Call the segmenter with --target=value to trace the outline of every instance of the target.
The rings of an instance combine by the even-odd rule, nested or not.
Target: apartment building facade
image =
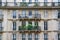
[[[60,0],[0,0],[0,40],[60,40]]]

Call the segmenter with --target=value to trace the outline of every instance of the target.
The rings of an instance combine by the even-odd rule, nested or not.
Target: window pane
[[[58,26],[58,30],[60,30],[60,22],[59,20]]]
[[[16,22],[13,22],[13,30],[16,30]]]
[[[58,40],[60,40],[60,34],[58,34]]]
[[[44,33],[44,40],[48,40],[48,34],[46,33]]]
[[[22,0],[22,2],[26,2],[26,0]]]
[[[35,40],[38,40],[38,34],[35,34]]]
[[[16,34],[13,34],[13,40],[16,40]]]
[[[47,18],[48,16],[48,11],[46,10],[44,10],[44,17]]]
[[[32,34],[28,34],[28,40],[32,40]]]
[[[26,40],[26,34],[23,33],[22,36],[22,40]]]
[[[25,17],[26,15],[26,11],[24,10],[22,10],[22,17]]]
[[[58,12],[58,18],[60,18],[60,12]]]
[[[38,0],[35,0],[35,2],[38,2]]]
[[[14,10],[13,13],[13,18],[16,18],[16,10]]]
[[[48,25],[47,21],[44,21],[44,30],[48,30]]]
[[[22,21],[22,26],[25,26],[26,25],[26,21]]]
[[[29,11],[29,16],[32,16],[32,11]]]
[[[2,0],[0,0],[0,6],[2,6]]]

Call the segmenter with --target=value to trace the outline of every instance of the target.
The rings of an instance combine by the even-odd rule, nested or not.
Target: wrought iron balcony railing
[[[39,31],[42,29],[38,26],[37,25],[33,26],[30,24],[27,26],[19,26],[19,30],[22,31],[20,30],[27,31],[37,31],[35,30]]]
[[[14,6],[21,7],[34,7],[47,6],[48,7],[49,6],[53,7],[58,6],[60,6],[60,2],[30,2],[32,3],[26,2],[0,2],[0,7],[16,7]]]
[[[35,18],[40,19],[41,17],[41,15],[39,14],[33,14],[31,15],[27,14],[25,15],[19,14],[18,18],[20,19],[21,18],[33,18],[31,19]]]

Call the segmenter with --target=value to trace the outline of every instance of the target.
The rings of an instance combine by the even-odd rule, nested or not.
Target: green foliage
[[[28,6],[29,5],[25,2],[21,2],[20,5],[22,7]]]
[[[38,3],[35,3],[34,7],[38,7],[39,6]]]
[[[19,26],[19,30],[37,30],[38,28],[38,26],[36,24],[34,27],[30,24],[27,25],[29,26]]]

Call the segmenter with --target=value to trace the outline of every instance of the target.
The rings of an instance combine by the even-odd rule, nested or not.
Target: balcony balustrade
[[[0,4],[0,8],[47,8],[51,7],[50,8],[54,7],[57,8],[55,7],[60,8],[60,2],[30,2],[32,3],[26,2],[1,2]]]
[[[25,31],[23,32],[40,32],[41,30],[42,29],[38,26],[35,26],[29,25],[27,26],[19,26],[19,31],[21,32]]]
[[[18,18],[26,18],[31,19],[29,18],[34,19],[32,18],[40,19],[41,17],[41,15],[39,14],[33,14],[31,15],[27,14],[25,15],[19,14]]]

